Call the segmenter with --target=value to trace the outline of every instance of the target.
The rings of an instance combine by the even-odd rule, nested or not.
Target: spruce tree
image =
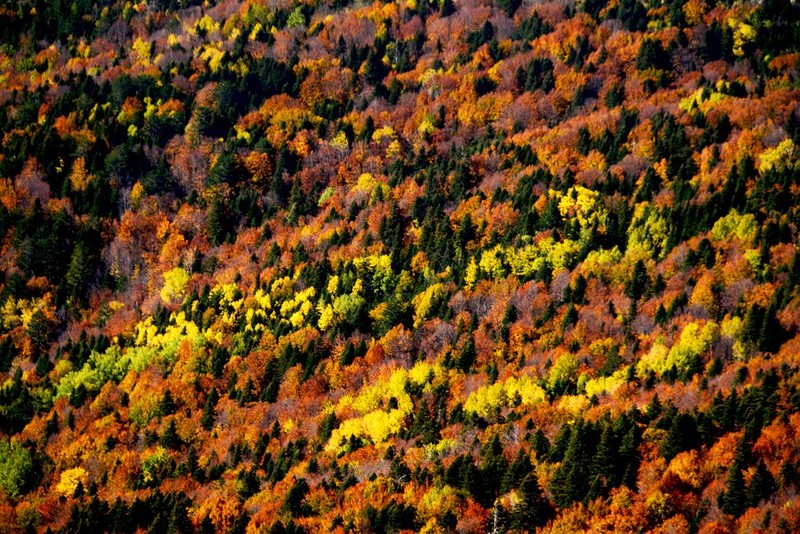
[[[308,514],[309,508],[305,502],[305,498],[310,489],[307,481],[303,478],[296,479],[293,484],[285,496],[281,510],[289,513],[295,517],[302,517]]]
[[[537,429],[536,433],[534,434],[532,443],[532,447],[536,454],[538,460],[542,460],[546,459],[549,454],[550,450],[550,443],[549,441],[541,429]]]
[[[580,422],[572,430],[567,448],[562,463],[554,473],[550,488],[556,504],[561,508],[567,508],[574,502],[582,500],[588,491],[587,482],[589,473],[586,464],[587,448],[584,442],[586,432],[584,423]]]
[[[641,71],[649,69],[664,69],[669,68],[669,58],[659,40],[644,38],[641,44],[636,59],[636,68]]]
[[[749,504],[749,497],[744,477],[743,471],[747,466],[750,453],[748,444],[743,436],[738,443],[735,457],[728,473],[726,488],[719,496],[718,501],[720,508],[724,513],[737,517],[746,510]]]
[[[615,468],[615,460],[617,455],[614,436],[611,424],[605,424],[596,451],[591,463],[591,473],[592,483],[597,485],[594,491],[590,493],[589,497],[592,498],[599,496],[608,488],[608,483]]]
[[[511,514],[511,527],[523,531],[532,531],[537,527],[544,525],[553,516],[553,508],[543,495],[538,479],[534,473],[530,472],[522,481],[519,488],[519,492],[521,501]]]
[[[203,412],[201,418],[201,425],[205,430],[209,430],[213,427],[216,417],[216,404],[219,399],[219,396],[216,387],[213,387],[207,398],[203,408]]]
[[[523,449],[520,449],[515,458],[509,466],[504,476],[501,491],[506,492],[519,486],[524,478],[528,476],[533,469],[529,456]]]
[[[158,409],[158,413],[163,416],[174,414],[177,409],[177,405],[175,403],[170,390],[166,390],[163,395],[159,403]]]
[[[171,449],[180,449],[182,442],[177,433],[176,423],[174,419],[171,418],[160,438],[160,444],[165,447]]]
[[[699,440],[695,420],[691,415],[684,413],[679,413],[673,417],[665,438],[661,445],[660,450],[662,456],[669,461],[682,451],[693,449],[699,445]]]
[[[751,506],[755,507],[763,500],[767,499],[776,489],[776,483],[774,478],[766,466],[763,460],[759,460],[755,472],[748,488],[748,501]]]
[[[508,468],[508,465],[503,453],[503,447],[497,434],[494,434],[483,447],[481,451],[481,476],[480,481],[479,500],[484,506],[488,507],[498,496],[501,486],[503,476]]]
[[[85,295],[92,273],[90,262],[90,255],[82,241],[76,245],[73,251],[66,274],[66,285],[68,297],[79,299]]]
[[[720,508],[724,513],[737,517],[747,508],[748,502],[748,497],[741,465],[737,462],[734,462],[729,471],[725,490],[720,495],[718,501]]]
[[[215,197],[211,202],[208,210],[206,222],[206,228],[211,245],[218,245],[222,243],[227,239],[230,223],[230,218],[229,211],[226,204],[220,198]]]

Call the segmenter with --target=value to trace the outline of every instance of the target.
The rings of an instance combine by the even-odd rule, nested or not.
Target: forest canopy
[[[800,188],[800,5],[780,0],[374,0],[209,0],[101,1],[27,0],[0,3],[0,528],[12,532],[576,532],[720,532],[800,530],[800,361]]]

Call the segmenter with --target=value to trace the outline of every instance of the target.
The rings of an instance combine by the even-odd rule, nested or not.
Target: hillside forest
[[[800,532],[800,4],[783,0],[0,0],[0,531],[33,533],[598,532],[731,533]]]

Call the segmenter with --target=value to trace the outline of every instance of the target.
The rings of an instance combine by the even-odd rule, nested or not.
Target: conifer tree
[[[521,501],[517,507],[512,511],[511,518],[511,524],[512,528],[522,531],[533,531],[536,527],[543,526],[553,516],[553,509],[551,505],[544,496],[537,477],[532,471],[520,483],[519,490]]]
[[[216,416],[216,404],[219,399],[219,395],[215,386],[213,387],[207,398],[203,408],[203,412],[201,418],[201,425],[205,430],[209,430],[213,427]]]
[[[166,448],[177,449],[181,447],[182,442],[177,433],[177,427],[174,419],[170,419],[165,429],[160,438],[160,444]]]
[[[582,500],[588,491],[587,483],[588,477],[587,461],[588,451],[584,441],[586,434],[585,423],[579,422],[572,430],[567,448],[560,466],[554,473],[550,489],[556,504],[561,508],[567,508],[574,502]]]
[[[726,489],[720,495],[718,500],[721,510],[725,513],[737,517],[748,507],[748,497],[741,465],[736,461],[729,470],[726,485]]]
[[[748,499],[749,505],[755,507],[763,500],[768,498],[775,491],[776,487],[775,479],[767,468],[763,460],[761,458],[756,466],[756,470],[750,482],[748,489]]]

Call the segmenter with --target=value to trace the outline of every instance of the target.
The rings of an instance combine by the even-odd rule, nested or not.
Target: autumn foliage
[[[0,7],[0,529],[24,532],[640,532],[800,532],[800,361],[800,6],[780,0],[550,1],[161,0],[148,2],[36,0]]]

